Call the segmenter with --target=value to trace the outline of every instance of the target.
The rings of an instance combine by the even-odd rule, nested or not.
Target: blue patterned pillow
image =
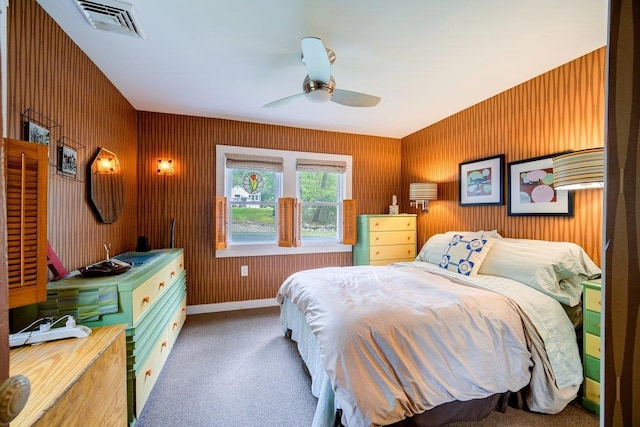
[[[439,267],[467,276],[476,276],[482,262],[486,256],[494,242],[492,238],[477,238],[474,236],[467,237],[464,235],[455,234],[451,240],[440,260]]]

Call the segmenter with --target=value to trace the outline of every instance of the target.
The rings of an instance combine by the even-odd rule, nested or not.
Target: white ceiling
[[[607,0],[313,0],[126,0],[134,5],[147,38],[141,39],[94,29],[87,22],[72,0],[37,0],[137,110],[229,119],[388,137],[401,138],[481,101],[605,45],[607,41]],[[335,52],[337,58],[331,70],[338,88],[380,96],[382,101],[374,108],[347,107],[334,103],[314,104],[304,99],[277,109],[262,108],[263,104],[300,92],[306,72],[301,60],[300,38],[314,35]]]

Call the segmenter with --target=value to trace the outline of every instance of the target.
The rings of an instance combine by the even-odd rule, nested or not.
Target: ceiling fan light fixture
[[[335,88],[335,80],[331,77],[329,82],[326,84],[322,82],[313,81],[307,76],[303,83],[303,91],[306,98],[312,102],[317,103],[322,103],[326,102],[330,100],[334,92]]]

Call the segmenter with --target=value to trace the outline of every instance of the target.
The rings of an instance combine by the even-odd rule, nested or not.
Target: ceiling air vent
[[[89,0],[73,0],[80,9],[83,15],[89,23],[94,28],[117,33],[130,35],[135,37],[146,38],[133,5],[125,2],[114,0],[99,0],[95,1]]]

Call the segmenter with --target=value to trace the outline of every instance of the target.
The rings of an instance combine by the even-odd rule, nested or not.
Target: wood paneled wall
[[[513,88],[404,138],[402,142],[402,207],[407,210],[409,182],[438,182],[438,200],[430,203],[429,212],[418,214],[418,237],[420,244],[433,234],[450,230],[497,229],[503,236],[561,241],[572,241],[581,245],[596,263],[600,265],[602,245],[603,190],[575,191],[575,214],[574,218],[554,217],[508,217],[506,204],[501,206],[463,207],[458,205],[459,195],[458,172],[459,163],[505,153],[505,163],[565,151],[604,146],[604,70],[606,59],[604,47]],[[505,204],[508,199],[505,175]]]
[[[601,416],[605,426],[640,426],[640,207],[638,199],[640,192],[640,145],[638,139],[640,132],[640,4],[634,0],[611,0],[610,5],[610,25],[607,97],[606,191],[605,214],[606,219],[605,240],[609,243],[605,253],[604,296],[604,395],[601,400],[603,412]]]
[[[141,112],[139,118],[139,234],[147,236],[152,247],[169,247],[171,219],[175,219],[175,246],[185,248],[185,261],[188,274],[188,305],[270,298],[274,297],[279,286],[286,277],[296,271],[317,267],[350,265],[352,261],[351,253],[316,254],[306,255],[226,258],[216,259],[213,247],[213,209],[215,193],[215,144],[353,155],[353,197],[358,200],[359,213],[387,213],[393,194],[400,194],[400,139],[365,136],[197,117]],[[156,160],[161,157],[172,158],[175,164],[175,176],[156,176]],[[249,266],[249,277],[240,277],[240,265]]]
[[[111,242],[111,254],[132,250],[136,245],[137,222],[137,112],[104,75],[34,0],[11,1],[8,12],[8,99],[7,135],[11,138],[22,139],[21,114],[30,108],[61,126],[51,129],[50,164],[55,162],[55,143],[63,136],[84,145],[85,149],[78,151],[79,177],[87,178],[89,174],[84,171],[101,146],[117,154],[122,168],[125,186],[125,207],[122,215],[115,224],[104,224],[98,221],[88,200],[88,183],[64,179],[56,173],[56,166],[49,166],[48,221],[48,239],[67,269],[71,270],[104,259],[103,243]]]

